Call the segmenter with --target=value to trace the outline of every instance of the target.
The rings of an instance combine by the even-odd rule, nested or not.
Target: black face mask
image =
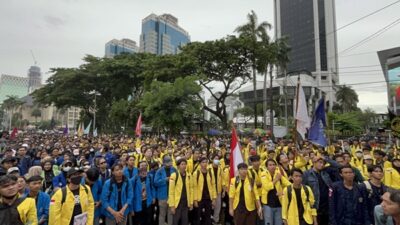
[[[70,182],[75,185],[79,185],[81,183],[82,177],[83,176],[79,176],[71,178],[70,177]]]

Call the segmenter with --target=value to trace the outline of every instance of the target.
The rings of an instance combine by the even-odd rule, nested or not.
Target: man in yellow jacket
[[[193,178],[194,188],[193,192],[194,196],[194,212],[195,212],[193,224],[196,225],[200,225],[200,220],[203,225],[211,225],[212,223],[211,218],[212,210],[215,206],[216,198],[217,197],[215,183],[215,177],[212,176],[211,168],[208,169],[208,160],[205,156],[200,159],[200,169],[193,173]]]
[[[88,186],[80,184],[83,176],[83,170],[76,168],[71,168],[67,173],[67,179],[68,183],[66,187],[58,190],[52,197],[50,203],[49,221],[49,225],[67,225],[72,224],[76,221],[86,221],[85,225],[93,225],[94,217],[94,202],[92,194],[90,189]]]
[[[186,172],[187,163],[186,159],[180,158],[182,159],[177,160],[178,172],[170,175],[169,187],[168,204],[170,208],[173,215],[173,225],[184,224],[189,224],[188,217],[188,209],[192,211],[193,205],[193,183],[191,174]]]
[[[398,158],[394,158],[392,161],[392,168],[385,168],[384,171],[384,178],[383,183],[389,187],[399,190],[400,190],[400,159]]]
[[[13,175],[4,175],[0,177],[0,225],[16,225],[25,224],[34,225],[38,225],[37,214],[35,202],[33,198],[20,197],[18,193],[17,177]]]
[[[305,185],[302,185],[302,178],[303,172],[297,168],[293,168],[290,174],[293,181],[293,184],[285,188],[283,192],[282,205],[282,220],[285,225],[317,225],[317,213],[316,209],[311,208],[314,204],[314,196],[311,188]]]
[[[262,208],[260,203],[258,194],[257,187],[254,180],[248,177],[248,168],[247,164],[243,163],[239,163],[237,167],[239,172],[239,175],[231,179],[229,193],[229,211],[230,215],[234,217],[235,225],[245,225],[256,224],[257,214],[262,219]]]

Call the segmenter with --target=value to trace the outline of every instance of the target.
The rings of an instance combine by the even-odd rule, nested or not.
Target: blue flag
[[[325,136],[324,131],[326,127],[325,105],[325,103],[324,98],[321,98],[315,111],[311,125],[311,126],[308,133],[308,139],[312,142],[321,146],[326,147],[327,145],[327,141]]]

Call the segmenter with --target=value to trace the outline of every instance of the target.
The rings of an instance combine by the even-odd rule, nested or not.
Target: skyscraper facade
[[[187,31],[186,31],[178,25],[178,19],[170,14],[164,14],[160,16],[154,15],[156,14],[151,14],[142,20],[142,33],[140,37],[140,52],[146,52],[151,53],[159,55],[172,54],[177,54],[179,51],[179,47],[184,45],[190,42],[190,37]]]
[[[40,67],[36,66],[31,66],[28,71],[28,78],[29,80],[28,87],[29,85],[28,89],[29,93],[31,93],[35,90],[41,87],[42,86],[41,73]]]
[[[323,91],[327,93],[327,99],[331,102],[335,102],[335,87],[339,82],[337,48],[336,26],[335,5],[335,0],[275,0],[275,33],[277,38],[287,37],[291,50],[289,54],[289,61],[286,71],[288,73],[298,73],[303,72],[311,74],[317,79],[319,85]],[[282,72],[277,76],[284,76]],[[334,104],[329,104],[330,109]]]
[[[26,96],[28,93],[29,82],[29,78],[16,76],[2,74],[0,78],[0,105],[4,100],[8,98],[8,96],[15,96],[19,98]]]
[[[111,58],[122,53],[136,53],[140,50],[139,49],[135,41],[128,39],[116,40],[118,39],[113,39],[105,44],[105,56],[109,58]]]

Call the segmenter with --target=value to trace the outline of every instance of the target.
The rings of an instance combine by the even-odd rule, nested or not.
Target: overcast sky
[[[246,16],[253,8],[259,17],[259,21],[267,21],[273,24],[273,0],[153,0],[149,1],[137,0],[11,0],[0,0],[0,73],[22,76],[26,76],[27,70],[34,63],[29,50],[32,50],[44,75],[44,79],[48,79],[49,68],[58,67],[76,67],[80,65],[85,54],[91,54],[97,56],[104,56],[104,44],[111,39],[129,38],[138,42],[141,29],[141,20],[151,13],[161,14],[166,13],[171,13],[179,19],[179,25],[189,32],[192,41],[202,41],[220,38],[232,33],[237,26],[246,22]],[[379,112],[386,112],[387,102],[386,86],[379,66],[379,62],[376,51],[399,46],[400,42],[400,24],[384,33],[380,36],[355,49],[344,54],[339,54],[340,84],[352,84],[359,95],[359,106],[363,108],[370,107]],[[339,52],[349,47],[397,19],[400,9],[400,3],[376,14],[337,32]],[[337,26],[338,28],[395,1],[393,0],[336,0],[336,8]],[[377,83],[363,85],[355,84],[369,81]],[[370,66],[372,67],[344,68],[352,66]]]

